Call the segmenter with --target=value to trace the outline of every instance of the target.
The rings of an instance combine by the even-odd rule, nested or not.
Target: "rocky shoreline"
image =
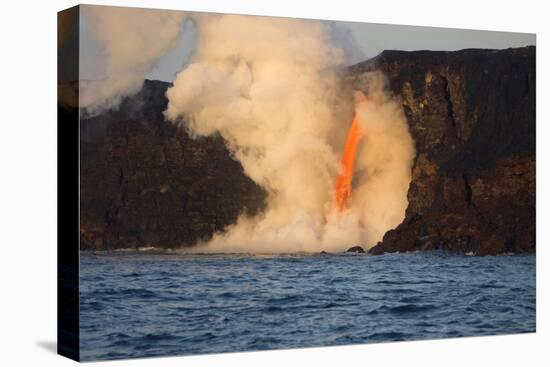
[[[386,234],[381,242],[369,250],[370,254],[438,249],[443,249],[479,255],[535,251],[535,47],[503,50],[466,50],[454,52],[424,51],[411,52],[385,51],[375,58],[350,67],[347,73],[355,88],[361,89],[361,75],[378,69],[387,76],[391,91],[401,98],[417,153],[413,168],[413,176],[408,195],[409,205],[403,223]],[[147,80],[139,94],[124,101],[118,109],[81,119],[81,231],[80,250],[99,250],[142,247],[152,243],[163,248],[189,246],[209,238],[233,222],[243,210],[253,214],[262,211],[266,193],[245,175],[240,164],[232,158],[220,137],[194,139],[185,131],[164,120],[163,112],[167,102],[164,94],[170,83]]]
[[[163,248],[174,248],[193,245],[199,241],[208,240],[214,232],[220,231],[235,221],[238,215],[244,211],[255,214],[263,208],[265,192],[245,175],[241,165],[232,158],[220,136],[194,139],[184,130],[165,120],[163,114],[167,104],[165,93],[170,84],[165,82],[147,80],[139,93],[123,102],[117,110],[108,111],[96,116],[82,119],[80,123],[81,139],[80,150],[81,154],[80,185],[81,192],[80,243],[81,250],[105,250],[153,246]]]
[[[385,51],[376,58],[352,67],[351,71],[356,81],[360,81],[361,73],[380,69],[388,77],[391,90],[401,98],[417,150],[408,197],[409,204],[404,221],[397,228],[386,233],[382,241],[369,250],[370,254],[438,249],[485,255],[513,252],[535,252],[535,201],[536,170],[535,153],[535,47],[502,50],[466,50],[454,52],[421,51],[417,52]]]

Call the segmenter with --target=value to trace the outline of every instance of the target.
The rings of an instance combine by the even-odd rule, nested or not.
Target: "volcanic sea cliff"
[[[365,89],[363,73],[379,70],[387,76],[390,90],[401,99],[416,149],[405,219],[398,227],[387,232],[382,241],[369,250],[370,254],[437,249],[445,249],[478,255],[535,251],[535,46],[502,50],[470,49],[452,52],[434,51],[385,51],[374,58],[350,67],[347,76],[356,89]],[[190,246],[235,222],[238,215],[244,211],[254,214],[263,210],[266,193],[245,175],[241,165],[233,159],[220,137],[193,138],[184,130],[165,120],[163,114],[167,104],[165,93],[170,83],[146,80],[138,95],[125,99],[117,109],[80,120],[80,247],[83,251],[150,246],[172,248]]]

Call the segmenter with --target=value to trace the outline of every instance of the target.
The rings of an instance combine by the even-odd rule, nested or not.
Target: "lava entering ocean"
[[[253,216],[245,208],[236,220],[199,241],[192,251],[268,253],[342,251],[356,242],[368,247],[380,241],[388,230],[397,226],[404,218],[415,150],[402,103],[390,91],[385,77],[380,71],[354,72],[353,80],[343,79],[340,71],[349,61],[328,23],[299,19],[189,13],[162,19],[163,39],[140,37],[143,29],[159,29],[159,16],[146,17],[139,11],[104,14],[99,10],[86,19],[110,57],[105,67],[107,78],[97,81],[98,87],[87,89],[84,106],[92,113],[119,104],[126,96],[138,93],[144,79],[152,70],[159,55],[176,43],[186,18],[196,34],[192,54],[166,92],[167,104],[163,115],[176,126],[183,128],[193,138],[219,136],[246,176],[265,191],[264,210]],[[226,204],[239,206],[239,199],[230,197],[230,174],[216,182],[212,197],[198,199],[192,206],[199,206],[203,200],[220,200],[220,209]],[[195,232],[207,233],[211,218],[224,218],[223,223],[230,223],[224,211],[208,213],[193,208],[193,223],[183,220],[185,225],[201,224]],[[353,104],[355,98],[355,113],[343,157],[338,155],[345,131],[352,121],[341,122],[341,118]],[[121,38],[121,28],[132,30],[135,37]],[[186,219],[191,206],[186,205],[180,210]],[[152,45],[147,53],[139,52],[144,46]],[[362,108],[362,101],[368,97],[368,108]],[[207,154],[209,145],[200,149]],[[189,186],[190,198],[195,190]],[[132,70],[131,76],[123,70]]]
[[[336,188],[336,197],[337,205],[340,211],[344,210],[347,201],[351,195],[351,188],[354,168],[358,145],[361,137],[361,130],[358,116],[356,112],[348,133],[346,144],[343,153],[342,160],[341,158],[342,172],[337,179]],[[360,106],[363,106],[368,102],[362,101]]]

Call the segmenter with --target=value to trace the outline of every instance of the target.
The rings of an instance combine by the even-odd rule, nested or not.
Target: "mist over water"
[[[245,252],[268,253],[341,251],[357,243],[368,249],[380,240],[386,231],[398,225],[404,217],[414,155],[414,146],[400,102],[388,93],[384,76],[379,73],[370,73],[363,76],[364,95],[353,91],[343,72],[349,45],[328,22],[286,18],[158,11],[149,13],[142,9],[92,7],[86,12],[90,26],[109,54],[106,79],[88,84],[82,93],[85,110],[92,111],[115,107],[123,97],[137,92],[158,58],[176,45],[181,25],[188,19],[193,20],[197,33],[196,47],[189,62],[178,74],[172,87],[167,90],[168,106],[164,116],[194,136],[221,135],[235,159],[241,163],[245,173],[268,193],[266,211],[253,217],[242,214],[233,225],[188,251],[203,252]],[[361,130],[351,197],[343,211],[336,210],[336,180],[342,169],[340,161],[346,134],[355,113],[359,117]],[[358,108],[357,98],[366,99],[370,102]]]
[[[168,105],[164,117],[194,137],[221,135],[234,158],[242,164],[245,173],[268,193],[265,211],[255,216],[241,215],[236,222],[195,247],[161,251],[153,246],[136,250],[80,252],[80,339],[83,361],[137,357],[228,352],[534,332],[536,328],[535,254],[477,257],[436,251],[372,256],[340,252],[353,245],[372,246],[404,219],[415,149],[400,100],[388,91],[386,78],[378,72],[365,73],[351,84],[345,72],[350,43],[336,36],[329,23],[311,20],[96,7],[83,8],[89,28],[108,56],[103,79],[80,83],[83,112],[93,114],[117,107],[122,99],[137,93],[160,57],[175,47],[184,22],[192,22],[197,35],[195,50],[167,93]],[[355,115],[359,124],[359,140],[351,193],[343,211],[337,209],[335,185],[342,170],[341,160],[347,133]],[[352,89],[351,85],[360,86],[361,92]]]
[[[218,233],[207,243],[190,250],[200,252],[250,252],[267,253],[340,251],[358,242],[367,248],[380,240],[385,232],[400,223],[404,216],[414,150],[405,117],[398,101],[387,94],[383,75],[374,72],[366,79],[368,104],[355,111],[353,92],[344,82],[336,67],[343,64],[343,50],[331,43],[330,28],[322,22],[280,18],[236,16],[200,17],[198,21],[199,40],[195,56],[184,70],[178,74],[173,86],[167,93],[169,101],[166,116],[198,136],[220,133],[248,176],[268,193],[267,207],[261,215],[252,217],[243,215],[222,233]],[[353,113],[357,113],[361,127],[361,145],[357,168],[363,171],[362,177],[356,181],[346,211],[336,211],[336,179],[341,171],[342,142],[334,139],[335,133],[344,136],[351,124]]]

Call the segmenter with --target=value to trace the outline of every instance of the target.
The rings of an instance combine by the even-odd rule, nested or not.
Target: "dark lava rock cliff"
[[[165,120],[162,112],[166,109],[167,101],[164,94],[170,84],[156,81],[146,81],[140,93],[124,101],[116,111],[110,111],[94,117],[81,119],[81,161],[80,175],[81,203],[81,248],[94,250],[151,246],[170,248],[194,244],[198,241],[210,238],[212,234],[235,222],[241,212],[257,213],[263,206],[265,192],[245,175],[241,165],[233,159],[220,137],[213,137],[193,139],[182,129]]]
[[[349,71],[356,88],[363,89],[361,74],[379,69],[388,77],[390,89],[401,99],[416,146],[417,153],[408,194],[409,204],[403,223],[385,235],[383,240],[369,251],[373,254],[442,248],[481,255],[535,250],[535,47],[504,50],[466,50],[454,52],[421,51],[415,52],[385,51],[377,57],[351,67]],[[117,110],[81,120],[81,206],[81,249],[105,249],[150,246],[173,248],[205,240],[235,221],[241,212],[257,213],[263,209],[265,192],[244,175],[242,166],[232,158],[220,137],[192,139],[185,131],[164,120],[162,113],[168,103],[164,95],[169,83],[146,81],[141,93],[124,101]]]
[[[374,59],[355,65],[351,69],[357,88],[361,88],[361,73],[380,69],[388,78],[391,90],[401,98],[417,150],[408,196],[409,204],[403,223],[386,234],[381,242],[369,251],[374,254],[442,248],[480,255],[510,252],[535,251],[535,46],[503,50],[485,50],[473,49],[451,52],[420,51],[416,52],[385,51]]]

